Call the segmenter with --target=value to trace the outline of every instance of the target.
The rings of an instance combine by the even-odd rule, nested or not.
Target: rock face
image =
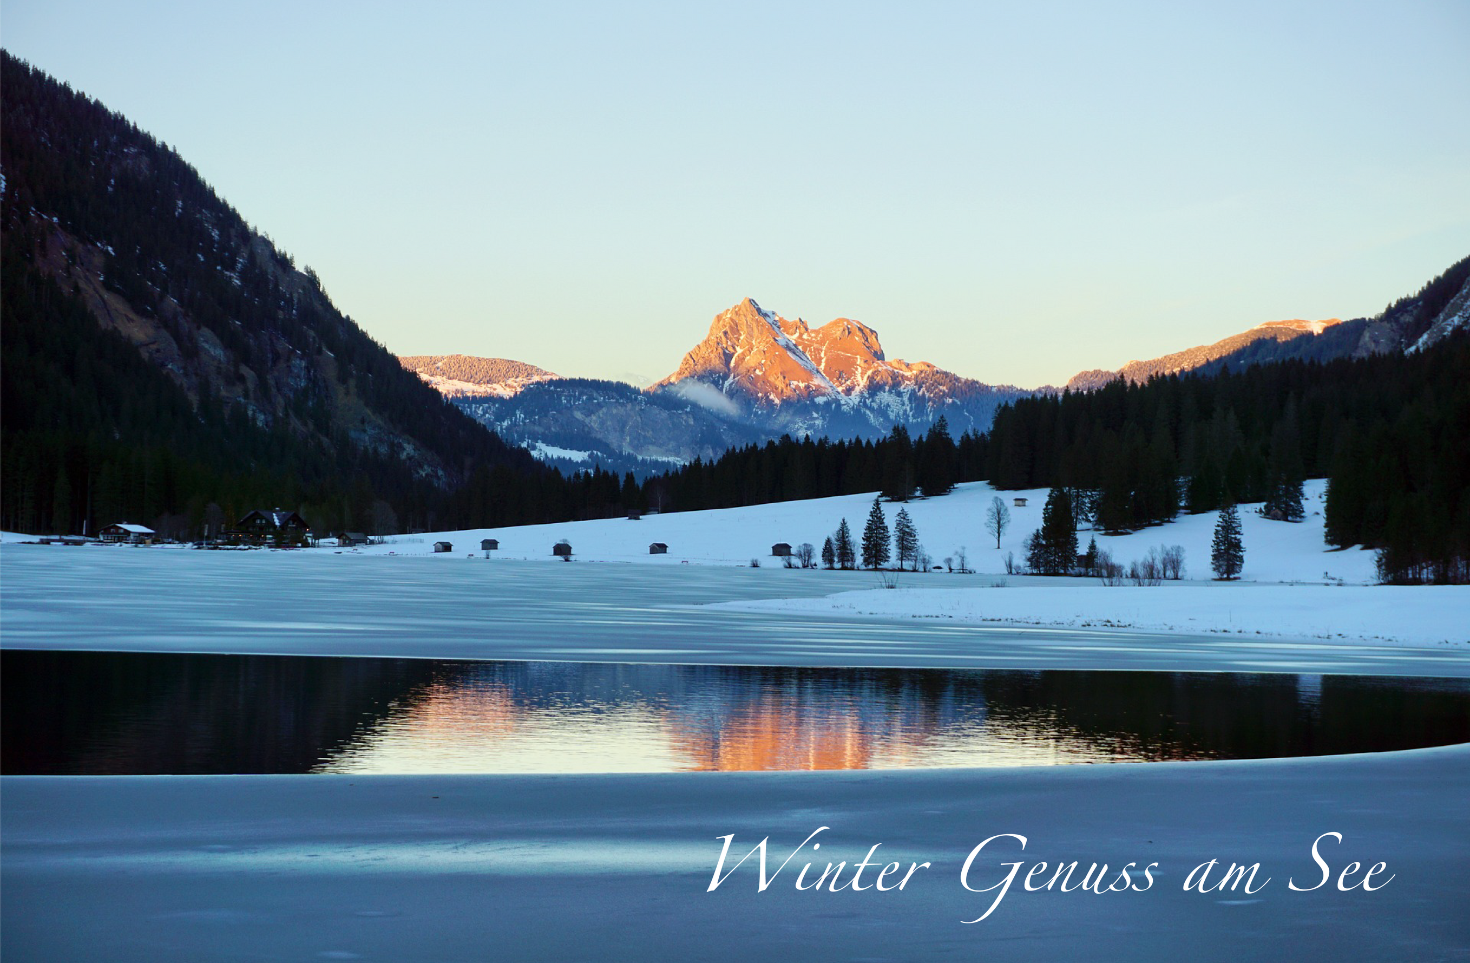
[[[885,434],[897,424],[920,429],[944,414],[955,431],[987,429],[997,405],[1027,392],[1007,386],[995,387],[949,373],[932,364],[887,359],[876,330],[849,318],[839,318],[814,329],[801,319],[787,320],[747,298],[715,317],[704,340],[689,352],[673,374],[654,385],[652,390],[674,390],[696,401],[703,397],[716,406],[715,393],[728,411],[794,433],[862,435]]]

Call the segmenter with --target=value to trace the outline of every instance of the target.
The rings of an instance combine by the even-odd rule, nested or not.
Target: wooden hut
[[[650,543],[649,550],[649,554],[654,555],[663,554],[667,554],[668,550],[668,547],[666,543],[658,542]]]
[[[792,549],[790,543],[775,543],[772,548],[771,555],[777,557],[790,557],[792,554]]]
[[[1015,497],[1013,503],[1015,507],[1026,507],[1027,503],[1027,497]]]
[[[480,546],[482,551],[487,552],[499,549],[498,539],[485,538],[481,540]]]
[[[563,540],[555,544],[553,548],[553,556],[560,557],[566,559],[570,559],[572,552],[572,548],[569,542]]]
[[[152,529],[142,525],[123,522],[104,526],[99,532],[99,539],[105,543],[120,543],[137,544],[150,542],[156,534]]]
[[[452,543],[445,541],[438,541],[434,543],[433,549],[434,553],[447,553],[452,552],[453,548]]]

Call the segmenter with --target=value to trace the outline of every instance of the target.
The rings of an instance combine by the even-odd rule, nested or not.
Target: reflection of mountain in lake
[[[552,771],[769,770],[1019,765],[1210,758],[1248,758],[1398,748],[1470,738],[1466,685],[1452,680],[1381,680],[1331,676],[1300,685],[1294,675],[829,669],[527,663],[482,663],[458,665],[321,768],[331,771]]]
[[[1456,680],[1127,672],[827,669],[222,656],[6,652],[4,656],[5,772],[576,772],[882,768],[1015,765],[1304,755],[1406,748],[1470,740],[1470,683]]]

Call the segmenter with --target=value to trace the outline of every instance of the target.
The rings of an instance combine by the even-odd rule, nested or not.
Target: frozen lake
[[[944,768],[1279,757],[1410,749],[1470,740],[1470,681],[1387,677],[1147,672],[873,669],[454,661],[368,658],[10,651],[0,654],[5,774],[536,773]]]
[[[709,603],[811,597],[878,586],[872,573],[696,566],[494,561],[456,556],[335,555],[328,552],[203,552],[6,545],[1,556],[5,648],[27,648],[702,664],[1266,672],[1470,677],[1470,657],[1457,648],[1379,646],[1359,641],[1294,641],[1248,635],[1174,634],[1118,629],[1059,629],[782,612],[740,612],[705,608]],[[908,576],[903,585],[919,590],[989,585],[990,577]],[[1196,589],[1237,597],[1244,616],[1261,587],[1196,582]],[[1007,589],[983,589],[985,597],[1035,592],[1053,583],[1076,586],[1080,580],[1017,580]],[[1137,590],[1145,608],[1177,587]]]

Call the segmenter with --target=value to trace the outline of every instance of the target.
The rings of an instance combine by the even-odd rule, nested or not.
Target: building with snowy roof
[[[107,543],[118,543],[137,544],[151,542],[156,533],[152,529],[142,525],[124,522],[103,526],[97,535],[101,541]]]

